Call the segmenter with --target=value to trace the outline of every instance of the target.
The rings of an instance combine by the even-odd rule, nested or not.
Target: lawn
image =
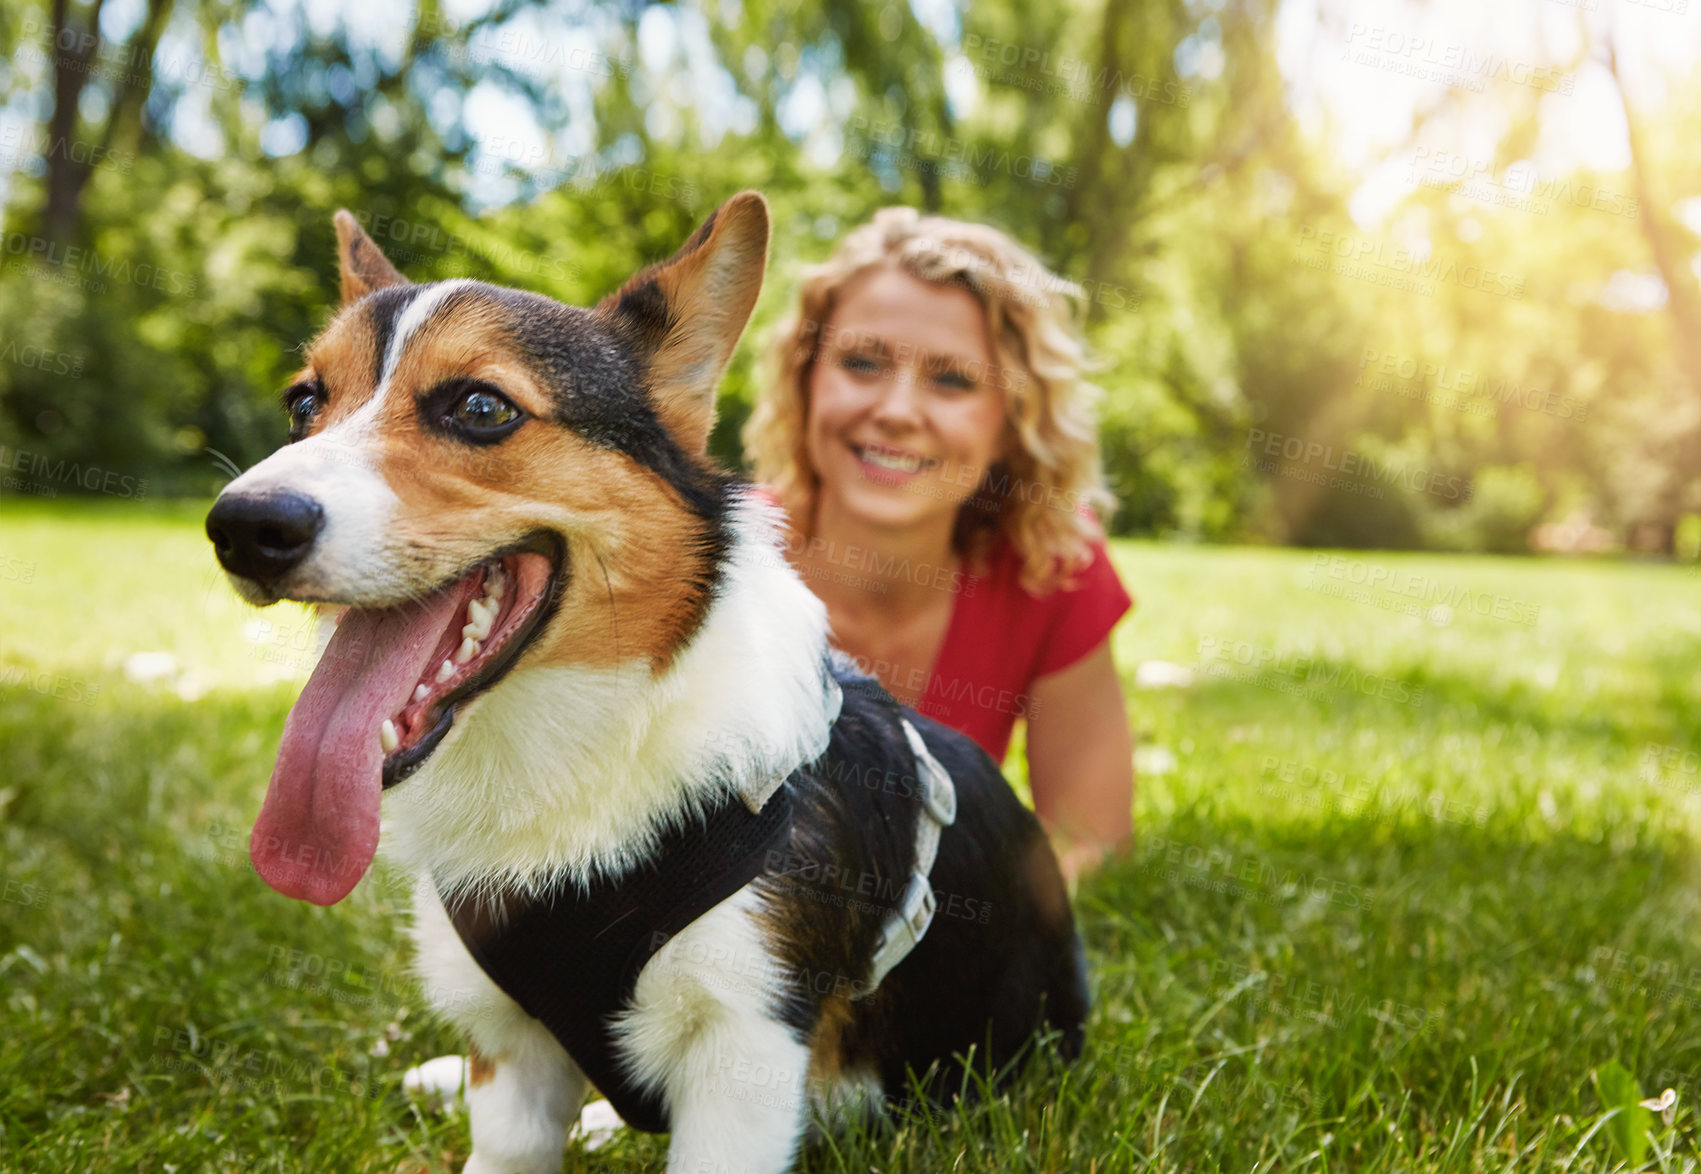
[[[1701,572],[1674,566],[1120,544],[1114,554],[1140,606],[1114,637],[1141,745],[1137,851],[1083,884],[1077,901],[1098,989],[1085,1060],[1068,1070],[1038,1064],[1009,1094],[941,1117],[910,1116],[885,1132],[852,1131],[809,1154],[807,1171],[1694,1169],[1701,1042]],[[0,519],[0,1169],[455,1171],[469,1150],[465,1115],[435,1116],[399,1090],[409,1064],[460,1047],[411,986],[398,878],[376,872],[342,905],[323,910],[278,897],[253,874],[245,849],[288,706],[311,668],[312,648],[300,609],[249,610],[224,587],[200,529],[201,505],[2,504]],[[634,1135],[594,1153],[569,1147],[565,1170],[660,1170],[665,1140]],[[1195,670],[1189,687],[1135,688],[1135,666],[1159,660]],[[1672,1119],[1635,1107],[1624,1070],[1648,1097],[1675,1088]]]

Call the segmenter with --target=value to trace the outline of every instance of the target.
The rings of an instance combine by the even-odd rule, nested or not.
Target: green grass
[[[1348,578],[1381,569],[1502,605],[1406,616],[1386,590],[1365,603],[1316,589],[1338,583],[1305,552],[1117,545],[1116,556],[1140,608],[1115,637],[1123,672],[1156,658],[1200,667],[1192,689],[1129,691],[1142,748],[1137,851],[1084,884],[1077,901],[1098,986],[1086,1060],[1067,1070],[1041,1066],[1007,1094],[942,1118],[905,1118],[886,1131],[851,1130],[808,1156],[807,1171],[1623,1169],[1592,1073],[1617,1059],[1651,1096],[1669,1085],[1680,1094],[1672,1125],[1655,1118],[1643,1169],[1690,1170],[1698,1160],[1694,1099],[1701,1094],[1701,770],[1701,575],[1680,567],[1375,554],[1340,565]],[[199,528],[199,506],[7,505],[0,507],[0,707],[0,1169],[453,1171],[469,1151],[465,1116],[433,1117],[398,1090],[409,1064],[460,1047],[407,981],[403,894],[380,874],[331,910],[285,901],[254,876],[244,850],[289,703],[308,672],[299,612],[246,610],[222,586]],[[568,1171],[661,1169],[665,1140],[635,1135],[594,1154],[568,1149]],[[148,684],[125,677],[127,657],[169,650],[176,667]]]

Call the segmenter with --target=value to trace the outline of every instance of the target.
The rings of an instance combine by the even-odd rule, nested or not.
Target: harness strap
[[[922,811],[917,823],[916,865],[896,912],[885,923],[873,960],[867,990],[872,992],[890,971],[910,953],[926,933],[936,912],[936,899],[929,879],[943,829],[956,821],[957,795],[950,776],[931,754],[912,724],[905,718],[901,723],[916,760],[917,775],[922,787]]]

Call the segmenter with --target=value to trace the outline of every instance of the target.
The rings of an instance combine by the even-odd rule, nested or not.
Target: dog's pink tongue
[[[350,609],[343,618],[310,679],[287,718],[276,766],[250,841],[250,857],[263,880],[280,893],[326,906],[347,896],[371,865],[379,838],[382,760],[379,727],[408,700],[467,592],[451,587],[418,604],[375,610]]]

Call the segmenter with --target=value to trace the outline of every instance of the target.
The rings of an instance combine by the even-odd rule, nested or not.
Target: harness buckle
[[[870,991],[877,987],[889,971],[906,957],[925,935],[936,912],[936,899],[927,877],[919,873],[912,873],[911,879],[898,908],[897,916],[889,919],[883,931],[879,947],[875,953],[869,985]]]
[[[921,798],[926,812],[941,829],[955,822],[957,808],[956,789],[949,775],[928,750],[924,741],[911,723],[905,719],[902,723],[906,738],[913,754],[922,789]]]
[[[928,877],[914,873],[900,908],[903,921],[917,943],[924,936],[936,912],[936,899]]]
[[[935,762],[927,760],[920,772],[924,780],[923,805],[929,816],[943,828],[954,823],[957,812],[957,798],[956,789],[949,778]]]

